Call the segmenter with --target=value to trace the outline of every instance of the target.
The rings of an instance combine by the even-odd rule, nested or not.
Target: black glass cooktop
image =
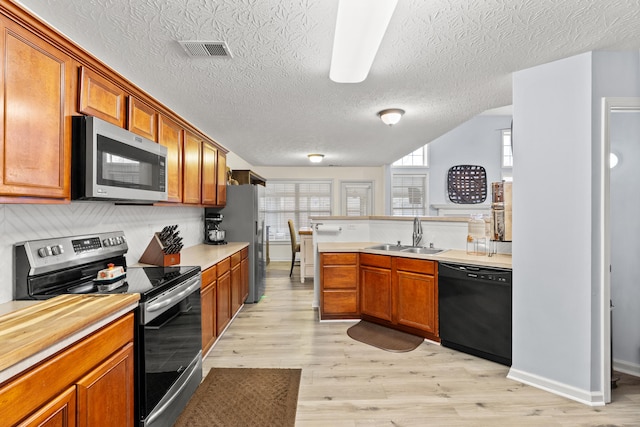
[[[199,274],[201,270],[199,266],[178,266],[174,267],[131,267],[127,268],[126,273],[127,290],[124,292],[133,293],[140,293],[142,299],[144,299],[162,292],[167,289],[195,275]]]

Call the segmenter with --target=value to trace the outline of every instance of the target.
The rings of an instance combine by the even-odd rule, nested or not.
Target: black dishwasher
[[[442,345],[451,348],[509,366],[511,365],[512,351],[512,270],[445,263],[439,263],[438,283],[439,331]]]

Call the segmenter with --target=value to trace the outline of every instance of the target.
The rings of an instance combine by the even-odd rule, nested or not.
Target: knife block
[[[165,249],[160,240],[156,232],[139,260],[140,263],[144,263],[164,267],[175,265],[180,263],[180,253],[167,254],[163,251]]]

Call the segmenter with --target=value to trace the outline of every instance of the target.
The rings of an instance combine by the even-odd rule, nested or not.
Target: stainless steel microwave
[[[129,202],[150,202],[167,200],[167,148],[159,144],[100,119],[90,116],[75,116],[73,120],[72,159],[72,174],[71,178],[72,200],[107,200]]]

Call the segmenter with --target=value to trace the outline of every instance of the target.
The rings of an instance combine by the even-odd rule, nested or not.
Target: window
[[[290,241],[288,225],[288,220],[292,219],[296,228],[310,225],[310,216],[331,216],[332,185],[330,181],[277,181],[271,180],[266,183],[264,206],[265,214],[265,225],[269,227],[269,241]]]
[[[341,182],[341,214],[345,216],[368,216],[373,214],[373,182],[369,181],[362,182]]]
[[[511,129],[502,129],[502,168],[513,168],[513,155],[511,135]]]
[[[428,166],[427,145],[424,145],[413,152],[396,161],[391,165],[394,167],[401,166],[426,167]]]
[[[425,216],[427,178],[426,174],[394,174],[392,177],[392,215],[396,216]]]

